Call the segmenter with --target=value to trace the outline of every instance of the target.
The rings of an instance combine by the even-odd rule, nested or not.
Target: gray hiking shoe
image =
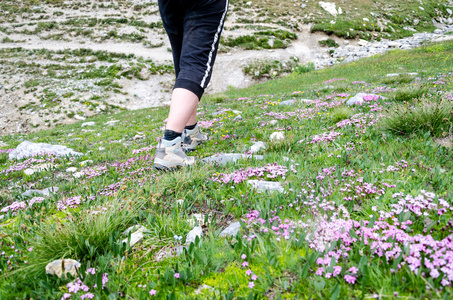
[[[195,163],[195,157],[188,157],[182,149],[181,136],[171,141],[167,141],[163,139],[159,140],[158,146],[156,150],[156,155],[154,161],[154,168],[159,170],[163,170],[172,171],[179,167],[184,167],[196,164]]]
[[[191,151],[195,150],[198,145],[208,140],[208,137],[200,131],[198,124],[197,124],[195,128],[192,130],[185,129],[183,132],[182,137],[183,145],[182,143],[182,148],[186,151]]]

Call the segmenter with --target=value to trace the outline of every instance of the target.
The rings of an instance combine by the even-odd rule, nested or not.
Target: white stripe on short
[[[219,36],[221,32],[222,26],[224,22],[227,13],[229,2],[228,0],[227,0],[225,10],[223,14],[219,25],[213,41],[207,64],[207,68],[204,76],[200,85],[203,89],[206,88],[205,85],[207,79],[210,73],[212,67],[211,64],[212,60],[212,56],[215,50],[215,46],[219,38]]]

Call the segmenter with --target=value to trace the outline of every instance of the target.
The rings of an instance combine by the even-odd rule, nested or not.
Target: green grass
[[[20,199],[20,195],[28,188],[41,189],[53,186],[61,188],[57,194],[16,213],[6,213],[0,223],[1,249],[6,255],[0,255],[0,294],[5,299],[44,298],[59,299],[69,290],[67,285],[73,278],[60,279],[44,274],[45,263],[57,258],[76,258],[82,263],[81,280],[98,299],[148,299],[154,290],[156,299],[278,299],[369,299],[377,295],[384,299],[448,299],[453,297],[453,287],[441,285],[442,277],[431,276],[428,264],[413,273],[407,259],[411,249],[391,237],[384,240],[391,246],[399,245],[404,254],[387,259],[371,247],[375,233],[385,236],[378,225],[395,226],[401,235],[419,235],[439,241],[447,238],[453,229],[452,210],[439,213],[443,198],[449,205],[453,204],[452,192],[453,154],[451,149],[437,144],[437,137],[450,137],[453,84],[453,41],[406,51],[395,51],[356,62],[300,74],[296,73],[245,89],[230,89],[222,94],[208,95],[201,100],[199,120],[211,138],[192,155],[202,158],[220,152],[245,152],[256,141],[265,141],[267,149],[262,151],[263,161],[247,159],[223,166],[204,164],[170,173],[157,172],[152,167],[156,142],[168,113],[168,107],[126,111],[86,119],[95,122],[94,126],[81,128],[81,122],[25,135],[3,135],[0,140],[9,145],[0,151],[0,199],[2,208]],[[65,145],[85,154],[74,158],[38,156],[35,160],[9,161],[4,150],[16,147],[23,140]],[[193,214],[204,214],[203,237],[185,248],[180,256],[172,256],[173,249],[184,244]],[[433,199],[436,209],[423,209],[421,217],[413,211],[394,212],[394,207],[408,196]],[[127,226],[141,224],[149,230],[142,242],[131,248],[120,242]],[[286,193],[259,192],[243,181],[246,177],[281,182]],[[386,99],[372,100],[361,106],[346,106],[345,100],[358,92],[382,94]],[[223,238],[218,234],[235,219],[243,222],[239,236]],[[58,208],[57,202],[79,196],[86,200],[72,208]],[[22,169],[53,163],[53,168],[25,176]],[[417,77],[386,81],[388,73],[409,73],[417,72]],[[428,89],[416,97],[396,98],[419,86]],[[74,167],[87,174],[76,180],[65,170]],[[284,141],[270,142],[270,135],[278,130],[285,133]],[[331,232],[336,238],[323,247],[313,245],[328,238],[323,232]],[[348,252],[336,261],[331,259],[330,250]],[[289,228],[288,239],[274,231],[280,226]],[[349,220],[357,221],[355,230],[343,230]],[[237,182],[219,183],[214,178],[227,179],[234,175]],[[257,172],[265,167],[282,172],[273,176],[267,171]],[[348,245],[339,234],[358,239]],[[294,105],[284,106],[278,104],[286,100],[295,100]],[[335,268],[341,267],[341,274],[328,276]],[[355,284],[347,283],[345,276],[354,276]],[[102,278],[107,272],[109,277],[103,290]],[[96,268],[95,276],[85,272],[91,267]],[[424,262],[431,261],[430,255],[422,253]],[[327,134],[332,140],[316,141]],[[236,113],[240,111],[242,121],[235,121]],[[371,233],[366,239],[362,237],[362,230]],[[423,197],[423,190],[436,195]],[[380,212],[390,214],[378,220]],[[166,258],[157,259],[163,252],[168,254]],[[315,275],[323,265],[323,275]],[[86,294],[80,290],[74,299]],[[94,215],[92,211],[106,211]]]

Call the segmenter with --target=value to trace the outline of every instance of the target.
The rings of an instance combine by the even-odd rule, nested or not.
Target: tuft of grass
[[[329,38],[325,40],[321,40],[317,42],[323,47],[335,47],[335,48],[339,47],[339,44],[334,40],[330,38]]]
[[[415,86],[409,86],[411,87],[407,87],[400,89],[397,90],[394,95],[394,100],[401,102],[406,101],[410,101],[418,99],[422,98],[421,97],[429,92],[429,90],[427,87]]]
[[[401,135],[410,135],[414,133],[424,133],[428,132],[435,137],[440,137],[448,135],[453,128],[453,104],[452,100],[442,99],[439,101],[432,101],[425,97],[414,105],[408,103],[397,105],[390,111],[388,111],[388,116],[384,118],[381,125],[384,130]]]
[[[354,113],[351,108],[343,106],[341,106],[333,109],[332,113],[330,115],[330,123],[333,125],[343,120],[350,118]]]
[[[249,50],[269,49],[286,48],[289,44],[291,40],[297,40],[297,35],[293,33],[283,30],[276,30],[274,31],[268,30],[266,31],[262,31],[256,32],[252,35],[247,35],[241,36],[234,38],[221,39],[222,45],[229,47],[240,47]]]
[[[276,60],[272,60],[266,59],[268,60],[256,60],[245,66],[243,70],[245,74],[249,75],[255,78],[261,78],[265,77],[272,78],[277,77],[285,73],[290,73],[298,67],[297,59],[293,59],[283,62]]]
[[[398,84],[409,83],[413,81],[414,79],[414,77],[408,74],[399,74],[398,76],[384,77],[381,81],[381,83],[386,84]]]
[[[68,258],[84,261],[87,261],[109,252],[118,252],[123,246],[118,244],[118,240],[122,231],[129,225],[140,209],[141,205],[136,203],[134,204],[118,203],[113,205],[103,213],[95,214],[88,212],[81,211],[72,213],[67,215],[66,219],[61,220],[57,218],[52,220],[51,222],[43,223],[36,230],[34,240],[30,241],[34,254],[30,259],[30,269],[25,269],[32,273],[41,273],[47,263],[57,259]]]

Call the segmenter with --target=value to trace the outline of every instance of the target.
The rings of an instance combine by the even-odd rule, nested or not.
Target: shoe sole
[[[154,161],[153,167],[158,170],[167,171],[174,171],[180,168],[187,167],[191,166],[192,165],[178,164],[171,164],[171,162],[165,161],[161,159],[156,158]]]
[[[171,172],[176,170],[182,167],[180,166],[178,166],[170,167],[158,164],[154,164],[153,167],[155,169],[161,171],[167,172]]]

